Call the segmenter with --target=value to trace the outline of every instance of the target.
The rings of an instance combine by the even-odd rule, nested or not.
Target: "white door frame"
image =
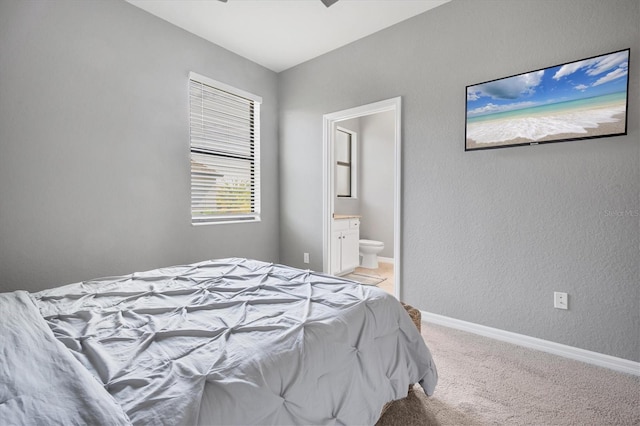
[[[394,294],[400,301],[401,290],[401,190],[401,97],[397,97],[345,110],[323,115],[323,271],[329,274],[331,255],[331,226],[334,209],[334,185],[335,179],[334,166],[334,131],[339,121],[390,111],[395,111],[394,171]]]

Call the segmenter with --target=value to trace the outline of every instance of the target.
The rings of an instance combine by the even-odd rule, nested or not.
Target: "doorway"
[[[328,274],[331,269],[330,263],[332,258],[331,245],[332,221],[335,210],[335,199],[334,194],[337,176],[334,165],[336,161],[335,155],[336,133],[340,122],[385,112],[392,112],[394,118],[393,164],[393,264],[394,296],[400,300],[401,294],[401,97],[394,98],[357,107],[324,115],[323,120],[323,271]]]

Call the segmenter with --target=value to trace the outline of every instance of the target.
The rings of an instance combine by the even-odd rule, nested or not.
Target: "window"
[[[207,224],[252,221],[260,221],[260,110],[261,98],[195,73],[190,73],[189,82],[191,173],[191,210],[192,224]]]
[[[335,154],[336,166],[335,170],[336,178],[336,193],[337,197],[350,198],[356,198],[356,176],[357,142],[356,144],[357,136],[356,132],[341,128],[337,128],[335,134]]]

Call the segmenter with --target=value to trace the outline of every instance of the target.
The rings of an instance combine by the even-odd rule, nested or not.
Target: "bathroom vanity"
[[[335,275],[342,275],[353,271],[359,264],[359,238],[360,216],[356,215],[342,215],[334,214],[332,222],[331,243],[331,273]]]

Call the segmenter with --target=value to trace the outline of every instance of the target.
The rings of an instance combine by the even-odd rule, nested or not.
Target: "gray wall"
[[[302,266],[302,251],[311,252],[312,268],[322,269],[322,115],[402,95],[403,139],[402,286],[402,298],[423,310],[640,362],[639,223],[640,156],[638,122],[638,88],[640,3],[636,0],[478,1],[455,0],[424,14],[291,69],[280,74],[280,106],[281,262]],[[631,47],[631,62],[628,136],[464,153],[465,86],[611,51]],[[569,292],[569,311],[552,308],[553,291]]]
[[[243,256],[278,261],[279,229],[278,207],[277,74],[188,33],[123,1],[22,1],[0,0],[0,291],[18,289],[37,290],[86,279],[220,257]],[[189,150],[187,80],[190,70],[262,96],[262,223],[192,227],[190,220]]]
[[[376,240],[384,242],[384,248],[380,255],[389,258],[394,258],[394,164],[395,110],[381,113],[360,117],[361,138],[360,142],[360,197],[360,214],[362,215],[360,233],[361,238]]]

